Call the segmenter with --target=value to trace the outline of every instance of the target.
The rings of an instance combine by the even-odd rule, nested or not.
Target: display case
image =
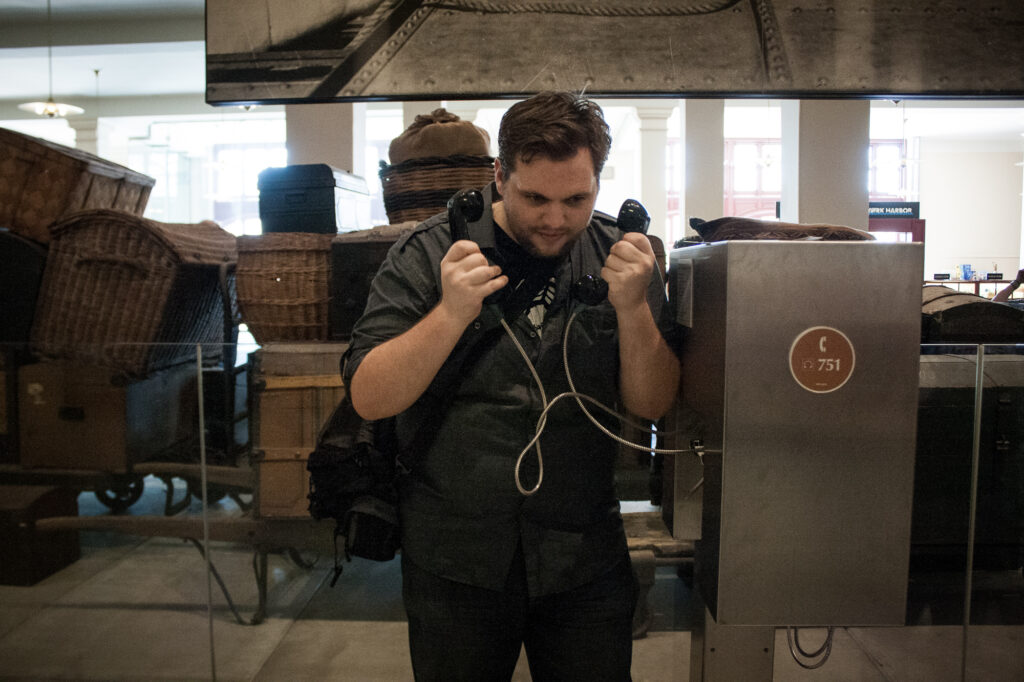
[[[924,280],[924,285],[940,285],[949,287],[961,292],[970,293],[990,299],[1013,281],[1005,279],[991,280],[960,280],[956,279],[944,280],[933,280]],[[1011,298],[1024,300],[1024,289],[1019,289],[1012,294]]]

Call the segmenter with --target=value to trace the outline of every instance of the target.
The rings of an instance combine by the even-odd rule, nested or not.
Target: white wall
[[[976,271],[987,272],[995,268],[1011,278],[1021,266],[1022,199],[1021,190],[1023,182],[1021,162],[1024,156],[1019,150],[1007,150],[1006,143],[922,138],[919,159],[921,216],[926,222],[925,274],[951,271],[958,264],[970,263]]]

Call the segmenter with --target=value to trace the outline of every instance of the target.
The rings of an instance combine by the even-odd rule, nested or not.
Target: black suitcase
[[[78,515],[77,494],[70,489],[48,486],[0,486],[0,585],[31,586],[77,560],[80,555],[78,531],[64,530],[44,533],[36,531],[34,524],[40,518]]]
[[[923,287],[921,344],[1009,344],[1024,343],[1024,311],[1012,306],[995,302],[973,294],[957,291],[945,286],[928,286]]]
[[[14,233],[5,228],[0,228],[0,319],[3,323],[0,327],[0,344],[6,347],[16,346],[23,347],[27,345],[34,316],[47,253],[46,247]]]
[[[364,310],[372,281],[390,249],[399,238],[415,227],[416,223],[382,226],[337,236],[331,241],[328,317],[328,338],[333,341],[348,341],[354,325]]]
[[[259,210],[263,233],[280,232],[306,232],[332,234],[368,226],[369,193],[366,183],[362,178],[324,164],[304,164],[264,169],[258,176]],[[366,216],[362,216],[364,204]]]

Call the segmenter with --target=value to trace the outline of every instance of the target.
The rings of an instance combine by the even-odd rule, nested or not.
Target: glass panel
[[[6,667],[40,679],[61,677],[145,679],[153,676],[153,659],[174,679],[238,679],[328,678],[340,674],[336,652],[298,660],[285,654],[231,655],[231,651],[293,651],[309,636],[349,642],[372,636],[376,655],[363,658],[366,679],[411,679],[399,562],[346,561],[338,586],[331,590],[333,522],[309,522],[305,463],[320,427],[339,399],[338,360],[344,344],[325,341],[259,345],[249,333],[240,345],[196,344],[73,343],[56,357],[41,356],[25,339],[0,344],[0,488],[5,524],[16,514],[32,515],[33,531],[12,534],[6,525],[0,588],[0,653]],[[922,346],[906,627],[838,628],[823,673],[829,679],[882,679],[873,661],[884,661],[890,679],[1011,681],[1024,666],[1024,586],[1021,571],[1024,523],[1024,345],[985,346],[980,412],[975,411],[976,345]],[[647,594],[649,636],[634,641],[633,679],[685,679],[691,643],[697,640],[700,606],[687,560],[656,564]],[[777,680],[801,673],[781,637],[774,653]],[[627,515],[659,510],[636,500],[622,505]],[[48,548],[44,560],[24,549],[25,542]],[[825,635],[805,632],[804,646],[817,646]]]
[[[949,680],[1012,680],[1024,667],[1024,651],[1020,646],[1024,632],[1024,583],[1021,576],[1024,541],[1024,478],[1024,345],[985,345],[982,372],[978,371],[977,345],[946,346],[923,346],[907,625],[934,639],[936,673]]]
[[[255,385],[247,353],[259,350],[252,344],[148,344],[113,341],[71,343],[53,357],[36,354],[35,346],[52,348],[49,337],[0,345],[0,520],[4,541],[0,551],[0,647],[4,669],[21,671],[40,679],[62,677],[147,679],[157,671],[176,679],[254,679],[265,661],[261,656],[215,656],[242,643],[247,652],[275,646],[283,634],[274,623],[298,618],[329,572],[333,552],[333,522],[309,523],[305,463],[323,416],[329,414],[341,389],[337,370],[340,344],[306,344],[320,351],[315,372],[299,367],[307,381],[300,387],[277,365],[266,364]],[[30,530],[11,536],[9,522],[32,520]],[[253,442],[248,414],[262,416]]]
[[[965,680],[1009,679],[1024,672],[1024,581],[1021,574],[1024,563],[1024,345],[985,345],[979,432],[975,433],[976,454],[972,452],[975,494],[968,526],[973,546],[969,574],[970,598],[964,605],[969,611],[968,625],[964,633]]]

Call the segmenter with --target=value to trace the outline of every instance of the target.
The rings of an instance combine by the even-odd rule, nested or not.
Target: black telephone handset
[[[481,191],[473,189],[464,189],[453,195],[447,204],[448,218],[453,241],[470,238],[467,224],[481,220],[484,208],[484,201]],[[623,232],[638,232],[646,235],[650,220],[648,212],[637,200],[628,199],[621,204],[616,223]],[[607,297],[608,285],[599,275],[585,274],[572,285],[572,296],[586,305],[598,305]],[[485,303],[501,303],[507,295],[504,288],[490,295],[485,299]]]
[[[464,189],[459,191],[449,199],[447,205],[448,219],[453,242],[461,240],[471,240],[468,227],[469,223],[478,221],[482,218],[484,210],[484,201],[482,193],[476,189]],[[508,294],[503,288],[487,296],[484,300],[484,304],[502,304]],[[497,253],[491,253],[489,259],[494,264]],[[496,264],[505,269],[502,263],[498,262]]]
[[[452,196],[447,203],[448,219],[451,230],[453,242],[470,238],[468,230],[468,223],[478,221],[482,217],[484,208],[484,200],[480,191],[475,189],[463,189]]]
[[[607,299],[608,289],[607,283],[598,275],[588,273],[579,278],[572,286],[572,294],[575,299],[586,305],[595,306]],[[626,199],[621,206],[616,221],[617,226],[624,232],[638,232],[646,235],[650,222],[650,216],[644,207],[636,199]]]

